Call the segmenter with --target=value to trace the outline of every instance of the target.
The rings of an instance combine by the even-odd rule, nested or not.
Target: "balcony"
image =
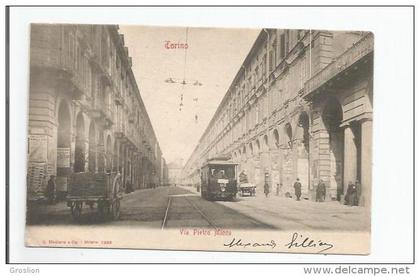
[[[129,117],[128,115],[128,121],[130,124],[134,124],[135,122],[135,115],[133,113],[130,113]]]
[[[72,95],[74,100],[80,100],[83,94],[87,94],[88,87],[86,86],[85,77],[81,72],[82,69],[77,67],[74,60],[61,48],[53,48],[52,46],[44,47],[36,47],[37,45],[31,47],[31,77],[42,77],[41,82],[47,82],[56,84],[59,89],[63,89]]]
[[[124,103],[124,98],[122,97],[121,93],[117,93],[116,95],[115,93],[114,100],[115,104],[118,105],[123,105]]]
[[[93,102],[91,98],[86,96],[83,96],[79,99],[74,99],[73,102],[77,105],[85,112],[89,112],[92,108],[92,102]]]
[[[109,107],[100,102],[96,102],[94,106],[89,112],[92,117],[106,129],[108,129],[113,125],[114,121],[114,114],[113,110]]]
[[[119,139],[121,143],[130,145],[131,146],[136,149],[138,148],[135,142],[134,131],[130,128],[126,128],[125,125],[120,125],[114,133],[116,139]]]
[[[357,63],[365,57],[370,54],[374,52],[373,34],[369,33],[362,38],[350,48],[341,55],[334,61],[328,65],[322,70],[306,82],[304,86],[303,96],[306,97],[308,96],[321,87],[327,82],[337,76],[351,67]]]

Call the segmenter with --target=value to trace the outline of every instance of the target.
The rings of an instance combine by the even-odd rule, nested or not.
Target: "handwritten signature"
[[[326,251],[334,247],[334,245],[330,243],[320,240],[316,241],[308,237],[302,235],[296,232],[292,234],[292,238],[290,242],[285,244],[286,247],[290,249],[291,248],[317,248],[322,249],[316,253],[321,253]]]
[[[331,249],[335,246],[330,243],[320,240],[315,240],[303,235],[298,233],[299,232],[294,232],[291,237],[291,240],[287,243],[283,245],[289,249],[294,248],[316,248],[320,250],[315,253],[321,253]],[[274,249],[278,244],[273,240],[262,242],[245,241],[240,238],[238,239],[234,237],[230,242],[222,244],[226,247],[232,248],[235,247],[249,248],[251,247],[255,248],[260,247],[265,247]]]
[[[244,247],[242,248],[251,247],[268,247],[275,248],[277,245],[274,240],[272,240],[268,242],[261,243],[257,242],[243,242],[242,239],[239,239],[233,238],[230,243],[225,244],[223,245],[230,248],[235,247]]]

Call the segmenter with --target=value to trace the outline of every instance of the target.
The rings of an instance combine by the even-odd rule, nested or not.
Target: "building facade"
[[[200,168],[206,159],[224,155],[230,156],[232,161],[239,163],[239,171],[245,171],[249,180],[257,185],[257,193],[262,194],[265,173],[269,174],[272,192],[278,189],[281,195],[292,196],[294,183],[298,177],[302,185],[303,198],[314,200],[316,188],[321,179],[327,184],[327,200],[343,200],[348,184],[357,180],[361,183],[358,189],[361,205],[369,206],[371,195],[371,164],[373,84],[373,34],[365,32],[342,32],[295,30],[263,29],[260,33],[225,95],[222,101],[183,170],[183,181],[200,182]]]
[[[181,175],[183,167],[181,163],[177,162],[172,162],[168,164],[168,181],[169,185],[178,185],[183,184],[181,177]]]
[[[65,195],[67,190],[67,183],[71,173],[87,171],[93,172],[116,171],[122,172],[123,185],[130,184],[135,190],[161,184],[163,174],[162,165],[162,154],[152,126],[141,97],[140,92],[131,68],[132,61],[124,44],[124,36],[118,32],[118,25],[106,25],[33,24],[31,28],[29,112],[28,139],[28,190],[29,200],[42,196],[47,182],[50,175],[56,175],[56,187],[58,194]]]
[[[169,185],[168,180],[168,167],[165,159],[163,157],[161,160],[162,164],[161,165],[161,171],[160,184],[161,186],[165,186]]]

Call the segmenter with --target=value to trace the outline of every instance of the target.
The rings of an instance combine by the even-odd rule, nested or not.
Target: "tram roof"
[[[240,164],[231,161],[223,160],[210,160],[206,162],[205,162],[202,167],[204,167],[210,165],[238,165]]]

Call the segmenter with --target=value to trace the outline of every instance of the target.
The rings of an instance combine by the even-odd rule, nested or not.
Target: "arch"
[[[299,116],[297,121],[297,125],[295,131],[295,135],[294,144],[296,148],[297,156],[297,177],[299,178],[302,185],[302,193],[307,195],[312,186],[311,183],[310,178],[309,147],[309,115],[304,111],[299,114]]]
[[[97,148],[96,133],[96,127],[94,121],[91,121],[89,129],[89,147],[88,164],[88,168],[89,172],[95,172],[96,170],[96,152]]]
[[[97,164],[98,172],[104,172],[105,168],[105,161],[104,134],[102,130],[99,130],[98,140],[97,145]]]
[[[304,146],[306,152],[309,153],[309,117],[307,113],[308,112],[301,112],[298,119],[298,123],[296,131],[296,138],[303,142]]]
[[[112,160],[113,162],[112,154],[113,150],[112,148],[111,135],[107,135],[106,144],[106,168],[107,172],[110,172],[112,169]]]
[[[273,139],[275,148],[279,148],[280,144],[280,139],[279,134],[277,129],[274,129],[273,132]]]
[[[252,156],[254,153],[252,142],[250,144],[249,142],[250,155]]]
[[[57,102],[56,115],[55,113],[57,120],[57,124],[59,124],[60,118],[60,116],[64,114],[68,111],[69,113],[68,112],[70,127],[72,124],[73,119],[71,111],[71,106],[66,99],[59,97],[56,102]]]
[[[63,100],[58,107],[57,120],[57,149],[56,153],[57,161],[56,185],[57,197],[62,198],[67,191],[67,178],[71,173],[71,120],[71,113],[69,107]]]
[[[76,138],[75,153],[74,172],[84,172],[85,170],[85,160],[86,156],[85,147],[85,130],[84,117],[82,112],[79,112],[76,118]]]
[[[339,199],[345,191],[344,183],[343,179],[344,145],[344,131],[340,126],[342,122],[343,116],[342,106],[336,98],[330,96],[327,100],[321,114],[322,121],[328,133],[329,142],[326,148],[329,150],[330,168],[330,175],[328,180],[331,191],[335,190],[336,195],[333,194],[332,197]]]
[[[339,128],[343,118],[343,111],[341,105],[337,99],[333,97],[330,97],[326,102],[323,110],[322,111],[322,120],[324,124],[324,125],[328,131],[336,132]]]
[[[258,154],[261,150],[261,147],[259,139],[256,139],[256,148]]]
[[[294,146],[291,144],[293,144],[292,142],[293,136],[292,127],[290,123],[286,123],[284,126],[284,130],[286,141],[285,141],[290,147]]]
[[[113,163],[112,161],[113,171],[115,172],[120,171],[118,165],[119,148],[116,140],[114,140],[113,153]]]
[[[264,150],[268,150],[269,148],[268,140],[268,136],[266,135],[264,135],[263,140]]]
[[[58,118],[57,137],[57,147],[60,148],[70,148],[71,138],[71,114],[68,106],[63,100],[59,105],[57,117]]]

